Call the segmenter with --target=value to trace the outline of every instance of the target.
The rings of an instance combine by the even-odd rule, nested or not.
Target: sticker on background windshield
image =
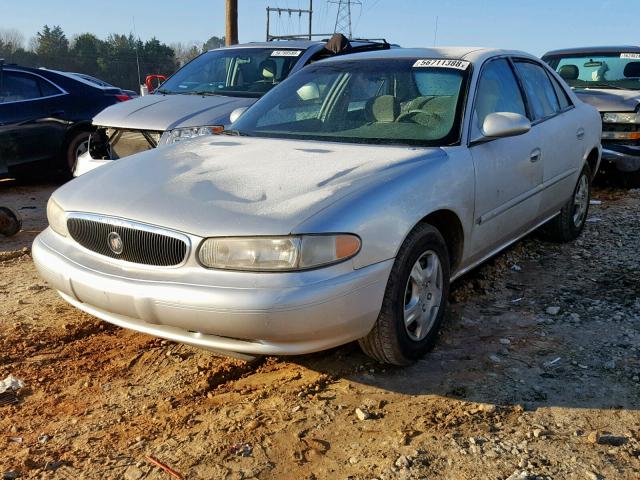
[[[452,68],[462,70],[466,70],[471,62],[462,60],[442,59],[419,59],[414,63],[413,68]]]
[[[620,58],[625,59],[640,59],[640,53],[621,53],[620,56]]]
[[[297,57],[301,54],[301,50],[274,50],[271,54],[272,57]]]

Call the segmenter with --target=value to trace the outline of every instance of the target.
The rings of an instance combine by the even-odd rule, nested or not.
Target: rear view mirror
[[[585,62],[583,66],[588,68],[601,67],[603,64],[603,62],[599,61],[587,61],[589,62]]]
[[[520,135],[528,132],[531,128],[531,123],[527,118],[520,114],[509,112],[497,112],[486,115],[482,127],[482,132],[486,140]]]
[[[298,88],[296,92],[301,101],[317,100],[320,96],[320,90],[318,84],[314,82],[310,82]]]
[[[249,108],[247,107],[239,107],[231,112],[230,117],[230,122],[233,123]]]

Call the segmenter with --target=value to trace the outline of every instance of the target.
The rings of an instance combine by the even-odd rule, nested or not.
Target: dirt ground
[[[587,227],[581,239],[569,245],[550,244],[535,234],[457,282],[452,290],[450,314],[435,350],[410,368],[392,368],[372,362],[353,344],[318,354],[291,358],[265,358],[249,363],[215,356],[207,352],[110,326],[69,306],[37,276],[28,250],[34,235],[46,225],[45,204],[53,185],[18,186],[0,181],[0,203],[18,210],[24,218],[24,231],[10,239],[0,238],[0,380],[12,374],[26,382],[14,402],[0,402],[0,473],[4,478],[171,479],[170,475],[147,460],[150,455],[188,479],[566,479],[639,479],[640,471],[640,191],[596,188]]]

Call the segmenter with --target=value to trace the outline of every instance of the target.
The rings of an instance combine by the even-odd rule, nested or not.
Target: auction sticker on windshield
[[[470,61],[447,59],[419,59],[414,63],[413,68],[452,68],[462,70],[466,70],[470,64]]]
[[[297,57],[301,54],[301,50],[274,50],[271,54],[272,57]]]
[[[620,58],[625,59],[640,59],[640,53],[621,53],[620,56]]]

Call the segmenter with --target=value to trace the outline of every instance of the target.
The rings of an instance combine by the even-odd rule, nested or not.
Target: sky
[[[498,47],[525,50],[538,56],[551,49],[577,46],[638,43],[638,31],[633,25],[640,16],[640,0],[361,0],[361,6],[355,5],[352,10],[353,35],[363,38],[383,38],[406,47],[420,47],[452,45]],[[45,24],[60,25],[70,39],[75,34],[90,32],[102,38],[111,33],[128,33],[134,31],[144,41],[154,36],[166,43],[181,42],[201,44],[213,35],[222,36],[224,32],[224,0],[108,0],[1,0],[0,29],[15,28],[23,33],[27,41]],[[239,41],[264,41],[266,26],[266,6],[306,8],[309,0],[239,0]],[[337,6],[325,0],[314,0],[313,33],[325,33],[333,31]],[[275,14],[271,23],[278,34],[293,34],[305,31],[306,20],[284,14],[280,19]]]

